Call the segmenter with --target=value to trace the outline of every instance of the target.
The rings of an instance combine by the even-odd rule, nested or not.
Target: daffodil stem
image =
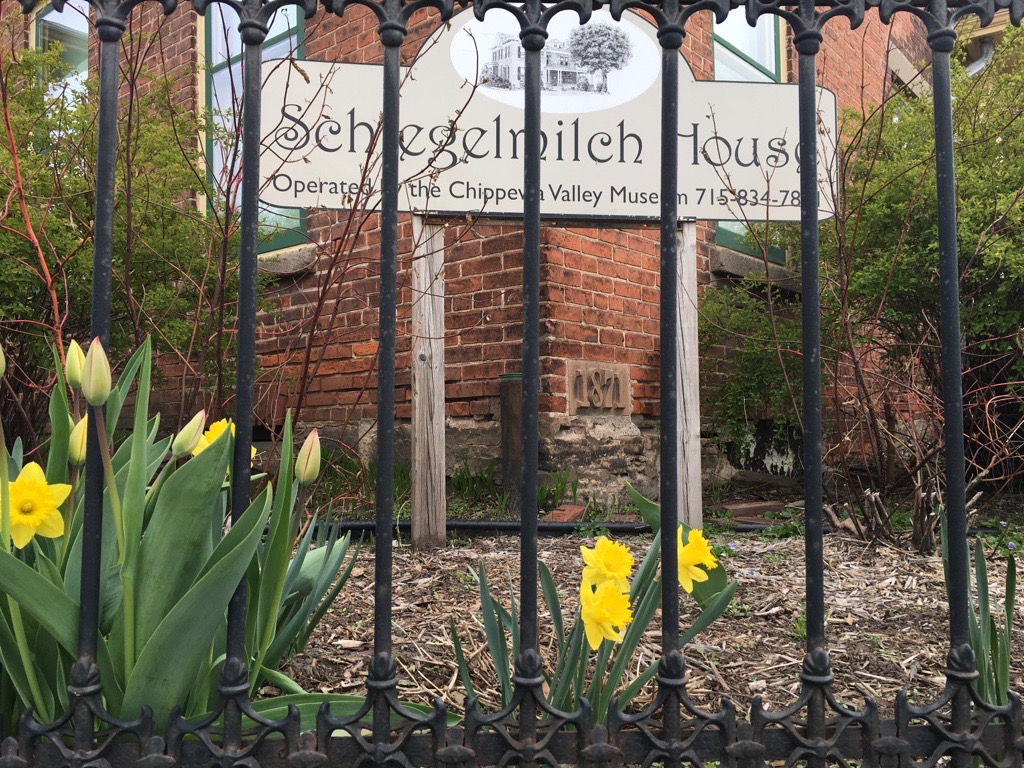
[[[12,626],[21,661],[28,683],[32,699],[31,706],[39,713],[41,721],[45,723],[52,721],[52,714],[46,704],[36,674],[35,665],[30,652],[19,605],[12,596],[8,596],[8,602],[11,614]]]
[[[125,537],[119,495],[117,490],[115,474],[113,470],[105,424],[104,415],[100,407],[93,407],[93,417],[96,422],[98,436],[101,449],[101,457],[107,486],[108,494],[116,535],[118,547],[118,565],[123,564],[125,555]]]

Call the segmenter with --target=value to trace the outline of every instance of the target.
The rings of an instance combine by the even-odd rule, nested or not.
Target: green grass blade
[[[652,580],[642,587],[638,597],[638,603],[634,606],[633,620],[625,632],[623,641],[610,668],[603,666],[596,666],[595,678],[604,676],[603,670],[607,668],[607,681],[602,688],[601,695],[592,699],[596,712],[605,712],[615,691],[619,688],[622,677],[653,617],[660,604],[660,583]],[[602,648],[611,643],[602,643]]]
[[[582,664],[584,668],[588,660],[583,653],[583,627],[581,621],[577,621],[574,625],[559,654],[554,671],[551,677],[548,700],[555,708],[566,711],[574,707],[576,703],[571,700],[575,678]]]
[[[283,691],[286,695],[293,694],[305,694],[307,693],[301,686],[288,676],[276,670],[261,667],[259,675],[253,677],[263,677],[267,682]]]
[[[1015,612],[1015,603],[1017,583],[1017,574],[1016,563],[1014,555],[1010,554],[1007,560],[1007,572],[1005,588],[1004,607],[1004,630],[1007,641],[1011,636],[1013,619]]]
[[[625,487],[633,502],[639,510],[643,520],[655,533],[659,532],[661,523],[660,516],[660,505],[646,498],[636,491],[631,484],[627,482]]]
[[[734,580],[728,583],[725,587],[708,606],[704,608],[693,623],[680,637],[680,648],[690,642],[713,622],[721,616],[731,601],[738,586],[738,582]]]
[[[507,615],[507,620],[503,615],[503,620],[512,640],[512,659],[518,658],[520,653],[521,631],[520,625],[518,620],[514,587],[513,583],[510,576],[509,582],[510,592],[510,609]]]

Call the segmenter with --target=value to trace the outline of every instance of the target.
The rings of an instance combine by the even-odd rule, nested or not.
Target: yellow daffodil
[[[64,532],[64,520],[59,508],[71,492],[71,486],[66,484],[48,484],[44,473],[39,464],[33,462],[24,466],[17,478],[9,487],[9,513],[11,537],[15,547],[24,548],[35,535],[51,538],[61,537]]]
[[[689,532],[685,547],[682,538],[683,531],[681,526],[677,529],[678,565],[678,576],[680,584],[687,593],[692,593],[694,582],[704,582],[709,578],[706,569],[713,569],[719,566],[709,544],[699,529],[694,529]]]
[[[596,650],[604,639],[619,642],[623,637],[622,632],[632,619],[628,596],[616,588],[614,581],[605,581],[594,590],[588,587],[581,590],[581,615],[588,644],[592,650]]]
[[[234,436],[236,431],[235,424],[226,419],[222,419],[211,424],[199,439],[196,445],[191,452],[194,457],[206,449],[220,437],[226,429],[230,428],[231,435]],[[251,447],[251,459],[255,458],[257,452],[255,447]]]
[[[83,379],[83,373],[85,362],[85,355],[77,341],[73,340],[69,343],[66,354],[65,374],[67,382],[70,386],[77,389],[81,387]]]
[[[589,587],[597,587],[606,582],[611,581],[619,592],[629,592],[628,578],[634,563],[633,557],[625,545],[610,540],[604,536],[597,538],[594,548],[581,547],[581,552],[585,565],[582,576],[584,592]]]

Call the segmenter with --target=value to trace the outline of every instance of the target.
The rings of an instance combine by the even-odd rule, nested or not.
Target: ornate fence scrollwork
[[[0,768],[67,766],[71,768],[167,768],[185,766],[322,768],[328,765],[421,766],[696,765],[718,760],[725,768],[762,768],[769,761],[815,768],[858,761],[865,768],[936,768],[941,761],[964,768],[976,757],[992,768],[1021,768],[1024,746],[1021,700],[1014,694],[1006,706],[987,705],[977,694],[975,660],[967,642],[968,593],[956,223],[949,61],[959,19],[972,14],[986,25],[1001,10],[1018,26],[1024,17],[1024,0],[610,0],[612,18],[634,10],[654,20],[662,50],[661,307],[661,467],[676,466],[676,301],[679,53],[692,15],[707,10],[722,22],[733,8],[744,7],[750,25],[768,13],[789,25],[798,57],[800,148],[805,167],[816,167],[816,61],[826,24],[841,17],[855,28],[873,11],[887,25],[899,11],[912,14],[924,24],[933,56],[947,480],[950,553],[950,647],[944,691],[934,703],[912,706],[901,693],[892,719],[883,719],[874,700],[855,711],[836,701],[827,648],[822,554],[821,417],[817,180],[814,171],[801,176],[803,363],[803,435],[805,476],[807,640],[798,701],[781,711],[769,711],[756,699],[745,722],[727,699],[716,713],[699,709],[687,695],[685,662],[680,650],[676,537],[666,536],[662,548],[662,652],[654,701],[640,712],[624,712],[613,699],[605,726],[596,724],[588,701],[573,712],[557,711],[545,701],[543,665],[538,650],[537,526],[541,207],[541,59],[550,20],[568,12],[586,24],[600,0],[477,0],[472,10],[480,20],[493,11],[510,12],[518,21],[525,62],[523,266],[523,446],[520,633],[511,702],[498,712],[485,713],[471,700],[461,727],[450,728],[444,701],[423,714],[402,704],[398,694],[398,664],[392,654],[392,556],[396,316],[399,206],[399,95],[401,51],[412,15],[430,8],[442,24],[456,11],[453,0],[323,0],[326,11],[343,18],[351,5],[363,5],[376,15],[383,55],[381,216],[375,577],[375,640],[364,705],[349,716],[335,716],[324,703],[314,732],[300,732],[299,712],[292,707],[281,721],[263,718],[252,709],[244,656],[244,586],[228,608],[227,659],[221,668],[219,709],[197,723],[172,714],[167,733],[155,733],[149,710],[131,723],[112,718],[105,710],[97,646],[103,481],[96,425],[90,423],[77,660],[70,673],[71,706],[51,723],[38,723],[29,710],[0,746]],[[238,520],[249,498],[255,351],[261,49],[275,11],[294,4],[310,19],[317,11],[316,0],[193,0],[200,15],[213,2],[227,3],[238,15],[243,61],[241,250],[235,452],[232,465],[232,520]],[[109,334],[119,43],[129,17],[141,0],[90,0],[99,48],[99,109],[92,333],[105,341]],[[674,472],[662,471],[662,530],[674,529],[679,499]],[[176,0],[160,0],[165,14],[176,10]],[[37,0],[20,0],[27,13]]]

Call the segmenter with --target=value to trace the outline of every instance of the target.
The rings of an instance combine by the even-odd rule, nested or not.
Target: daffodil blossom
[[[677,529],[678,567],[678,576],[680,584],[687,593],[692,593],[694,582],[704,582],[709,578],[706,569],[713,569],[719,566],[709,544],[700,530],[694,529],[689,532],[687,542],[684,547],[682,536],[683,530],[681,526]]]
[[[230,422],[225,418],[211,424],[199,439],[195,447],[192,451],[192,455],[195,456],[202,452],[218,439],[225,430],[230,426],[230,431],[233,437],[236,431],[234,422]],[[257,452],[255,447],[250,446],[251,459],[255,458]]]
[[[581,589],[581,615],[588,644],[592,650],[596,650],[604,639],[614,642],[619,642],[623,639],[622,631],[632,620],[632,616],[628,596],[618,589],[613,581],[605,581],[594,589],[586,585]]]
[[[606,582],[612,582],[619,592],[629,592],[628,577],[633,567],[634,560],[626,545],[612,541],[604,536],[597,538],[594,548],[581,547],[581,552],[585,565],[582,575],[583,589],[597,587]]]
[[[71,486],[66,484],[48,484],[44,473],[39,464],[33,462],[24,466],[17,478],[9,487],[9,513],[11,537],[14,546],[20,549],[25,547],[35,535],[51,538],[61,537],[64,532],[64,520],[59,508],[71,492]]]

